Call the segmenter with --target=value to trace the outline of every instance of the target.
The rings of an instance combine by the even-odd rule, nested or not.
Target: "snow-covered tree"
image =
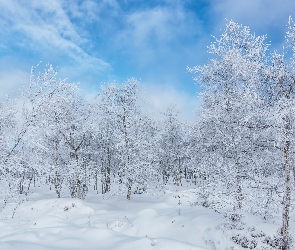
[[[160,142],[160,156],[162,173],[163,179],[163,183],[166,184],[168,180],[169,176],[172,176],[174,184],[178,186],[181,185],[182,174],[187,171],[186,164],[189,159],[189,157],[186,150],[187,146],[185,142],[185,137],[184,126],[178,119],[178,114],[174,107],[169,107],[165,113],[165,119],[163,123],[162,132]]]
[[[286,36],[287,50],[282,54],[275,52],[272,54],[271,63],[267,70],[267,80],[264,86],[266,104],[268,104],[268,120],[270,128],[269,130],[273,133],[274,146],[279,149],[281,157],[276,162],[278,166],[283,166],[283,168],[279,169],[285,178],[284,183],[283,212],[283,221],[281,231],[280,231],[282,243],[281,249],[290,249],[290,238],[289,229],[291,198],[291,171],[294,170],[293,164],[294,152],[295,146],[294,148],[295,105],[295,25],[290,17]],[[289,47],[291,51],[288,50]]]
[[[101,169],[102,189],[103,194],[110,190],[110,177],[113,175],[118,181],[120,187],[127,191],[127,199],[131,199],[132,188],[134,192],[141,192],[146,189],[151,180],[156,180],[157,178],[159,162],[155,145],[156,141],[156,134],[157,129],[153,121],[146,116],[142,114],[139,104],[139,83],[134,79],[130,79],[120,85],[115,83],[104,86],[100,95],[98,105],[99,113],[99,127],[97,133],[98,136],[96,146],[99,151]]]
[[[120,165],[118,170],[119,178],[119,182],[126,186],[127,190],[127,199],[130,199],[132,191],[132,186],[138,182],[141,174],[142,167],[142,163],[140,157],[140,153],[141,148],[139,147],[141,143],[140,137],[141,135],[141,119],[142,119],[140,111],[138,104],[139,94],[139,83],[134,79],[128,79],[127,82],[118,87],[115,98],[116,106],[116,121],[117,135],[119,139],[118,150],[121,160]]]
[[[214,56],[207,65],[199,66],[189,69],[192,73],[201,73],[195,80],[201,83],[204,88],[202,95],[202,130],[206,139],[204,142],[211,155],[211,162],[215,157],[215,167],[219,166],[221,169],[212,171],[219,176],[216,178],[224,177],[226,189],[234,196],[235,201],[234,208],[241,209],[243,205],[244,193],[242,189],[242,181],[245,171],[248,171],[250,162],[249,153],[252,149],[251,143],[253,134],[247,125],[251,118],[259,100],[255,92],[257,82],[262,74],[267,46],[264,42],[265,36],[256,36],[250,33],[249,28],[230,21],[222,35],[209,46],[209,52]]]
[[[96,163],[96,166],[94,170],[95,182],[95,189],[98,190],[98,176],[100,176],[102,187],[102,195],[110,191],[111,187],[111,178],[118,173],[118,166],[119,159],[117,159],[117,148],[118,138],[116,135],[117,131],[116,126],[116,113],[117,109],[116,102],[116,95],[118,86],[114,83],[107,85],[103,85],[100,92],[98,97],[98,101],[95,106],[96,116],[96,123],[97,125],[94,129],[94,137],[93,151]]]

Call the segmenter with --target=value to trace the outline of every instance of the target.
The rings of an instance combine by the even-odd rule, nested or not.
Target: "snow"
[[[112,249],[129,250],[134,249],[146,250],[150,249],[157,250],[190,250],[213,249],[230,249],[231,245],[237,249],[241,248],[230,239],[236,230],[227,229],[222,214],[211,209],[200,206],[192,205],[196,200],[196,189],[177,188],[172,186],[163,195],[153,196],[146,194],[134,194],[130,201],[123,197],[103,195],[90,193],[85,200],[69,198],[55,198],[55,192],[39,188],[34,188],[25,201],[20,204],[9,204],[0,212],[0,250],[16,250],[83,249]],[[266,221],[255,216],[248,215],[244,222],[243,233],[248,235],[262,231],[267,234],[276,233],[281,221],[274,219]]]

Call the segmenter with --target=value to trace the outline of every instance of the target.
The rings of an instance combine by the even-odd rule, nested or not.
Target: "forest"
[[[147,193],[153,195],[161,193],[164,187],[170,183],[179,187],[187,185],[196,189],[198,196],[197,205],[212,209],[217,212],[224,211],[233,228],[237,226],[243,214],[247,212],[264,219],[275,216],[281,215],[281,225],[276,236],[264,238],[267,244],[277,249],[291,249],[290,217],[294,212],[294,191],[295,170],[294,166],[295,92],[295,25],[290,17],[284,46],[278,51],[272,50],[266,36],[258,36],[251,32],[249,27],[229,21],[220,37],[213,37],[214,41],[208,47],[208,62],[204,65],[187,68],[196,84],[200,84],[202,90],[199,94],[201,101],[200,107],[196,107],[196,119],[193,124],[180,121],[177,109],[172,106],[166,110],[161,120],[147,113],[141,106],[142,99],[140,82],[132,77],[124,82],[103,84],[93,100],[89,100],[80,93],[78,84],[59,79],[55,68],[49,64],[43,72],[38,73],[40,66],[32,68],[28,86],[24,86],[16,98],[8,98],[0,103],[0,154],[1,210],[11,202],[23,202],[33,186],[43,186],[55,192],[57,198],[70,197],[85,200],[90,189],[98,194],[110,194],[114,196],[122,196],[131,201],[134,195]],[[243,237],[232,239],[241,244]]]

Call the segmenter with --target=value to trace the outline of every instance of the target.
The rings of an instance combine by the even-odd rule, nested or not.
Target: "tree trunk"
[[[108,163],[106,171],[106,192],[109,192],[110,190],[110,177],[111,161],[111,155],[109,147],[108,149]]]
[[[95,181],[94,190],[96,190],[98,195],[98,173],[97,168],[95,171]]]
[[[33,177],[32,175],[29,179],[29,183],[27,189],[26,195],[28,195],[29,191],[30,191],[30,187],[33,179]]]
[[[105,194],[106,192],[106,171],[103,160],[102,161],[102,172],[101,170],[102,174],[102,180],[101,178],[102,186],[102,194]]]
[[[234,151],[235,163],[236,177],[235,175],[236,181],[236,186],[237,184],[236,191],[236,195],[237,207],[238,209],[242,209],[242,205],[243,196],[241,184],[240,167],[238,155],[235,143],[234,145]]]
[[[104,166],[103,164],[102,171],[102,194],[104,194],[110,191],[110,166],[111,162],[109,154],[109,149],[107,150],[108,152],[108,161],[106,165]]]
[[[126,171],[130,171],[129,169],[130,161],[129,152],[128,137],[127,128],[126,119],[125,115],[123,117],[124,135],[125,143],[125,149],[126,165],[124,165],[128,167],[125,167]],[[131,186],[129,183],[128,186],[127,199],[130,200],[131,194]],[[124,110],[124,114],[125,114],[125,108]]]
[[[20,181],[19,184],[19,194],[23,194],[24,188],[24,176],[23,176]]]
[[[55,173],[54,184],[56,193],[58,198],[62,197],[60,195],[60,188],[59,190],[60,186],[60,182],[59,184],[60,181],[58,177],[58,173],[56,169]]]
[[[58,164],[58,143],[56,140],[55,145],[55,170],[56,168],[55,173],[54,184],[56,193],[58,198],[60,198],[60,187],[61,183],[59,183],[60,181],[58,178],[58,170],[57,172]]]
[[[131,185],[128,185],[127,199],[130,200],[131,196]]]
[[[291,170],[290,172],[289,157],[290,141],[286,141],[285,143],[284,150],[284,158],[285,178],[285,192],[283,202],[283,225],[281,229],[282,242],[283,244],[281,249],[286,250],[290,249],[289,242],[289,217],[291,198],[291,180],[290,176]]]
[[[75,176],[74,189],[72,197],[76,197],[80,199],[82,199],[82,185],[79,174],[77,173],[76,172]],[[76,162],[76,169],[78,169],[79,163],[79,158],[77,153],[78,149],[79,148],[76,148],[73,154],[73,156]]]

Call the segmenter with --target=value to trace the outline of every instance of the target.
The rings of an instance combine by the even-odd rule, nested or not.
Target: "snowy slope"
[[[116,249],[125,250],[138,249],[143,250],[154,249],[185,250],[218,249],[244,249],[232,241],[231,237],[239,233],[244,235],[257,234],[262,231],[268,234],[274,234],[279,227],[280,220],[275,218],[267,222],[253,216],[249,216],[244,220],[242,229],[227,229],[223,217],[219,212],[199,206],[191,205],[196,199],[195,190],[191,189],[179,191],[168,191],[163,195],[155,197],[146,194],[134,195],[130,201],[122,197],[110,197],[94,194],[90,194],[85,201],[69,198],[55,198],[53,191],[40,190],[36,189],[28,195],[28,199],[19,205],[13,204],[7,205],[1,213],[0,229],[0,249],[28,250],[71,249]],[[263,245],[259,240],[256,249],[262,249]],[[12,217],[15,206],[14,219]]]

